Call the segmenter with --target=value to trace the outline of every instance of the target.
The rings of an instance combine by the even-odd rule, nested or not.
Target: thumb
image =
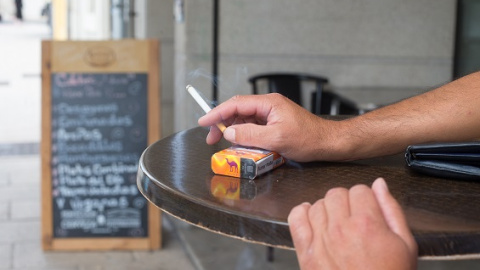
[[[376,179],[372,185],[372,189],[380,206],[386,222],[389,228],[396,234],[402,238],[412,252],[416,254],[417,246],[412,234],[411,233],[407,224],[405,216],[400,205],[391,194],[388,189],[386,182],[383,178]]]
[[[244,124],[239,124],[230,126],[225,129],[224,134],[224,138],[232,143],[237,144],[244,146],[258,147],[263,149],[276,150],[271,148],[271,132],[268,126],[259,125],[250,123],[246,123]]]

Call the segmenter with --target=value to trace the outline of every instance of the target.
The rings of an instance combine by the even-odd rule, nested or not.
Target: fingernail
[[[235,142],[235,129],[229,127],[225,129],[224,134],[224,138],[229,141],[234,142]]]
[[[382,178],[378,178],[374,181],[377,182],[377,186],[378,184],[380,188],[384,190],[388,191],[388,187],[384,179]]]

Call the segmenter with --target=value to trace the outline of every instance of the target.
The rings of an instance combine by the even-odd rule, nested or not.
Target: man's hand
[[[354,186],[349,190],[342,188],[331,189],[325,197],[312,205],[305,203],[293,208],[288,218],[290,229],[301,269],[367,269],[371,270],[398,269],[416,269],[417,251],[417,246],[412,235],[409,230],[401,208],[395,199],[390,194],[384,180],[379,178],[373,184],[371,189],[363,185]]]
[[[209,145],[217,142],[224,136],[228,141],[237,144],[262,148],[275,151],[287,158],[299,161],[308,161],[324,159],[334,160],[336,155],[341,155],[340,151],[333,151],[338,138],[333,132],[340,132],[336,121],[330,121],[317,117],[284,96],[275,93],[266,95],[244,96],[236,96],[216,107],[206,115],[200,118],[198,122],[202,126],[212,126],[206,140]],[[214,124],[222,122],[228,127],[223,135]]]

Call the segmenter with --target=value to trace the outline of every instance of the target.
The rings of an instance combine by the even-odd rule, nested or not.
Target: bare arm
[[[344,121],[329,121],[313,115],[289,100],[277,94],[254,96],[237,96],[223,103],[199,120],[201,126],[212,126],[216,123],[223,122],[229,127],[224,134],[225,139],[239,144],[264,148],[276,151],[288,158],[300,161],[323,160],[351,160],[398,153],[404,150],[407,145],[412,144],[431,142],[472,140],[480,137],[480,72],[462,78],[431,91]],[[207,143],[215,143],[223,136],[217,128],[213,127],[207,138]]]
[[[410,144],[433,142],[460,141],[473,140],[480,137],[480,73],[475,73],[428,92],[379,109],[344,122],[348,136],[342,136],[345,144],[349,145],[348,153],[351,159],[365,158],[401,152]]]

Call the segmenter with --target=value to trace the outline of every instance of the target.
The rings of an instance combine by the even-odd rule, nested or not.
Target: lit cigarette
[[[207,113],[212,109],[200,95],[196,89],[192,86],[191,85],[187,85],[186,88],[189,93],[205,112],[206,113]],[[222,123],[217,123],[216,125],[223,133],[226,128],[224,124]]]

